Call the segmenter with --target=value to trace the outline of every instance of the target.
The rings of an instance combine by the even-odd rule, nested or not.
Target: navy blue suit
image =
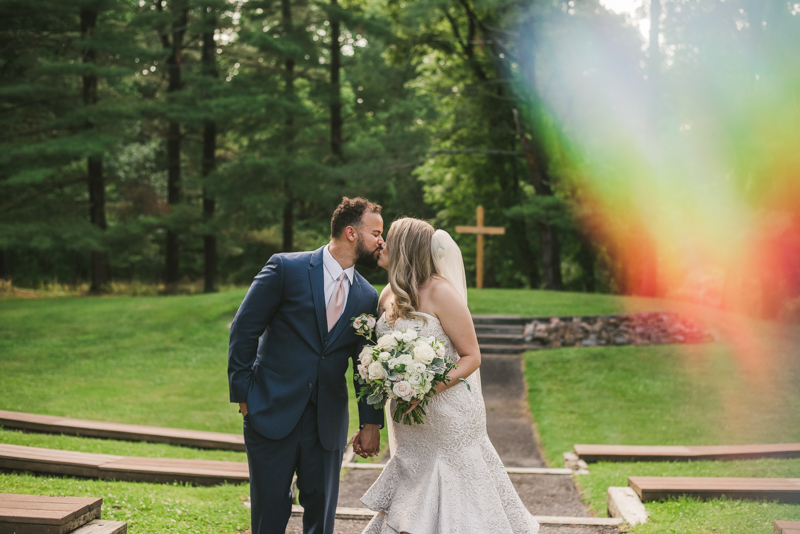
[[[323,251],[321,247],[315,251],[273,255],[255,278],[231,325],[228,370],[231,402],[247,402],[248,414],[244,421],[244,433],[250,471],[253,534],[284,533],[291,512],[290,487],[293,474],[297,472],[300,501],[304,508],[304,533],[332,534],[342,453],[348,439],[348,394],[345,373],[350,359],[355,363],[365,340],[355,334],[349,319],[364,313],[377,313],[378,292],[356,271],[341,318],[328,333],[324,292]],[[383,411],[361,402],[359,408],[360,424],[383,424]]]

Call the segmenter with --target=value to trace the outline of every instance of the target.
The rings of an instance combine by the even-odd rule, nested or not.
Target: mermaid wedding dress
[[[424,424],[408,425],[388,421],[393,427],[391,449],[394,454],[377,480],[361,499],[368,508],[378,512],[362,534],[537,534],[539,526],[520,500],[487,433],[485,407],[482,395],[479,373],[475,372],[467,378],[470,390],[462,382],[432,397],[427,406]],[[437,317],[421,313],[425,318],[398,319],[392,327],[382,315],[376,326],[378,337],[396,330],[416,329],[421,336],[433,336],[446,342],[447,357],[455,361],[460,359]]]

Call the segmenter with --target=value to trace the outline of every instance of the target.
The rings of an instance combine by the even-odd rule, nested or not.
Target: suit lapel
[[[313,253],[308,272],[309,272],[310,281],[318,328],[321,344],[324,346],[327,333],[327,327],[326,306],[324,293],[323,248],[319,248]]]
[[[326,347],[332,344],[340,334],[344,331],[346,327],[350,325],[350,319],[357,307],[358,302],[360,298],[361,289],[361,285],[358,274],[354,274],[353,282],[349,292],[347,302],[340,318],[329,335],[325,343]]]

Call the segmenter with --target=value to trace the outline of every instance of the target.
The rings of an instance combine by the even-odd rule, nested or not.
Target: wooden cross
[[[476,289],[481,289],[483,286],[483,247],[484,243],[483,238],[484,234],[488,234],[501,235],[505,234],[505,228],[501,227],[487,227],[483,226],[484,220],[484,210],[482,206],[477,206],[477,226],[456,226],[455,231],[458,233],[477,234]]]

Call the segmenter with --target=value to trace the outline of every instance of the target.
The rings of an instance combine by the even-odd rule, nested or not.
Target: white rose
[[[427,368],[425,364],[418,362],[414,362],[409,365],[409,371],[417,374],[425,372]]]
[[[387,361],[387,365],[388,365],[390,369],[394,369],[398,364],[399,362],[397,358],[391,358]]]
[[[397,345],[397,342],[393,334],[387,334],[380,337],[376,343],[376,347],[380,349],[386,349],[391,348]]]
[[[397,357],[398,364],[399,363],[407,366],[410,364],[414,362],[412,355],[405,353],[404,353]]]
[[[400,331],[395,331],[391,334],[396,340],[400,341],[403,339],[404,333]]]
[[[359,356],[359,360],[363,365],[368,366],[372,361],[372,347],[366,346],[362,350]]]
[[[413,395],[413,390],[410,384],[406,381],[402,381],[395,384],[393,388],[393,392],[399,397],[406,401],[410,401]]]
[[[436,355],[441,358],[443,358],[444,357],[446,352],[444,348],[445,347],[439,347],[436,351]]]
[[[375,327],[376,323],[376,319],[373,317],[369,317],[365,320],[367,320],[367,327],[371,329]]]
[[[361,378],[365,380],[367,380],[369,376],[366,366],[362,365],[358,365],[358,372]]]
[[[428,345],[420,345],[413,348],[414,359],[419,362],[423,364],[428,365],[432,362],[436,355],[433,349]]]
[[[407,332],[403,333],[402,338],[403,341],[408,343],[416,339],[417,339],[418,335],[416,331],[412,330]]]
[[[385,379],[387,375],[385,370],[380,362],[375,361],[370,364],[368,368],[370,380],[381,380]]]
[[[358,318],[353,321],[353,326],[355,329],[359,329],[361,328],[363,324],[361,319],[359,318]]]
[[[391,354],[389,352],[383,351],[384,352],[380,352],[378,356],[378,359],[385,362],[386,361],[387,361],[391,358]]]
[[[407,382],[413,386],[418,386],[422,384],[423,380],[422,376],[418,373],[412,373],[407,376]]]

